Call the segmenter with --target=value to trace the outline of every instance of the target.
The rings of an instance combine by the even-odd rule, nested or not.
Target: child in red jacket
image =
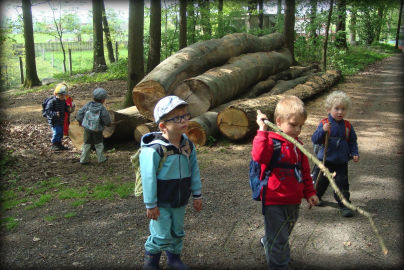
[[[259,110],[257,112],[257,122],[259,129],[253,141],[252,154],[252,159],[261,164],[261,181],[265,170],[271,161],[274,150],[274,140],[280,142],[281,148],[279,159],[271,169],[272,171],[269,176],[268,185],[263,187],[261,191],[261,198],[264,202],[264,210],[265,236],[261,238],[261,243],[265,249],[266,257],[269,269],[287,269],[290,258],[290,252],[288,240],[290,234],[298,217],[299,209],[302,198],[305,198],[311,206],[317,205],[319,201],[310,175],[310,167],[307,157],[294,145],[275,132],[271,132],[267,131],[268,128],[264,121],[268,117]],[[283,132],[299,141],[298,137],[307,117],[303,102],[295,96],[286,96],[279,101],[275,109],[274,118],[276,124]],[[262,198],[264,192],[265,198]]]

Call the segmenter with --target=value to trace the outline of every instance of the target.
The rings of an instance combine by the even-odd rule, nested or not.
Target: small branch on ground
[[[388,255],[388,250],[385,245],[384,241],[379,232],[374,222],[371,214],[363,209],[348,202],[339,189],[334,180],[332,175],[329,170],[325,167],[323,163],[314,156],[301,144],[293,138],[282,132],[276,125],[269,121],[265,120],[265,124],[272,128],[276,132],[299,148],[309,159],[315,163],[324,174],[326,176],[335,192],[345,206],[354,211],[355,211],[368,218],[371,226],[377,237],[381,248],[384,255]]]

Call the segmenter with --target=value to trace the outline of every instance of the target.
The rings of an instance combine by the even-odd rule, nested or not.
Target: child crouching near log
[[[154,118],[161,132],[146,133],[141,140],[141,150],[139,158],[144,200],[147,216],[150,220],[150,234],[145,244],[145,250],[144,269],[159,269],[159,262],[162,251],[166,253],[168,266],[173,269],[190,269],[181,261],[180,256],[183,246],[185,209],[191,194],[193,198],[193,206],[196,211],[200,211],[202,207],[201,184],[199,168],[197,160],[195,147],[185,134],[190,116],[187,110],[188,104],[176,96],[166,96],[157,103],[154,109]]]
[[[77,113],[76,118],[79,123],[79,125],[84,127],[84,143],[82,147],[82,151],[80,159],[80,164],[84,165],[89,163],[91,146],[94,145],[96,152],[98,163],[104,163],[107,159],[103,153],[104,148],[103,139],[103,130],[105,126],[111,126],[111,120],[107,109],[103,105],[107,97],[107,93],[105,89],[101,88],[96,88],[93,92],[93,100],[83,106]]]
[[[287,269],[290,259],[289,236],[295,224],[298,217],[300,204],[303,197],[308,201],[310,207],[316,205],[319,201],[315,191],[310,173],[310,166],[307,157],[293,144],[275,132],[267,131],[268,127],[264,122],[268,117],[259,110],[257,112],[257,122],[259,129],[253,141],[252,152],[252,159],[261,165],[261,182],[265,172],[271,162],[271,172],[268,180],[268,184],[261,189],[261,199],[263,202],[263,208],[265,231],[265,236],[260,239],[261,244],[264,248],[269,269]],[[277,125],[283,132],[299,141],[298,136],[301,132],[302,127],[306,121],[307,115],[303,102],[295,96],[286,96],[277,103],[274,114],[274,119]],[[275,151],[274,146],[280,146],[280,153],[277,161],[271,161]]]
[[[351,104],[350,98],[343,91],[334,91],[325,99],[325,107],[328,113],[328,117],[321,120],[316,130],[312,136],[312,140],[313,144],[321,145],[317,155],[318,160],[323,160],[324,151],[327,147],[325,165],[331,173],[336,173],[335,178],[335,182],[345,198],[350,202],[350,197],[348,177],[348,161],[352,159],[357,163],[359,160],[357,137],[353,127],[350,122],[344,119]],[[321,199],[325,192],[329,184],[328,180],[322,173],[316,185],[317,189],[317,195],[320,200],[319,207],[324,205]],[[350,209],[343,205],[339,197],[334,193],[334,197],[337,202],[343,217],[352,217],[353,213]],[[327,146],[325,146],[326,138],[328,135]]]

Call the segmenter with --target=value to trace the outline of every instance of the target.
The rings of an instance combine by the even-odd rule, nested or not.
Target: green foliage
[[[39,199],[33,202],[34,203],[30,205],[25,208],[26,210],[30,210],[39,207],[41,207],[47,203],[52,199],[52,195],[50,194],[42,194]]]
[[[88,195],[88,186],[82,186],[84,187],[76,188],[66,188],[59,191],[58,198],[61,199],[69,199],[86,198]]]
[[[12,217],[5,217],[0,219],[0,225],[6,227],[7,230],[11,230],[15,228],[18,224],[18,220],[16,218]]]
[[[69,212],[65,214],[64,213],[64,218],[68,218],[67,219],[77,216],[77,213],[75,212]]]

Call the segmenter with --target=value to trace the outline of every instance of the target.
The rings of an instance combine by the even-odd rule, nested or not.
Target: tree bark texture
[[[160,62],[161,37],[161,0],[151,0],[150,3],[150,44],[148,57],[147,68],[147,72],[149,72],[155,68]]]
[[[180,23],[179,42],[179,49],[185,48],[187,45],[187,18],[186,14],[187,4],[187,0],[180,0]]]
[[[179,51],[166,59],[148,74],[134,87],[132,95],[133,101],[141,113],[145,115],[148,119],[153,120],[153,110],[155,105],[160,98],[173,93],[176,88],[182,81],[191,77],[199,75],[211,68],[223,65],[230,57],[238,56],[245,53],[249,53],[275,50],[281,48],[284,44],[284,36],[278,32],[261,37],[257,37],[246,33],[236,33],[227,35],[220,39],[214,39],[195,43]]]
[[[103,37],[102,22],[102,7],[101,2],[96,0],[92,0],[93,22],[93,47],[94,45],[93,52],[93,72],[101,72],[106,70],[107,68],[104,53]]]
[[[25,58],[26,74],[24,84],[24,88],[30,88],[34,86],[38,86],[42,84],[38,77],[37,73],[35,55],[33,28],[32,20],[31,1],[29,0],[23,0],[22,3],[23,17],[24,31],[25,53]]]
[[[157,131],[159,130],[158,125],[154,122],[148,122],[143,124],[137,125],[133,133],[134,138],[137,143],[141,143],[141,140],[142,136],[148,133]]]
[[[323,71],[326,71],[327,69],[327,54],[328,40],[329,30],[331,22],[332,13],[333,9],[333,0],[330,0],[330,5],[327,22],[325,36],[323,50]]]
[[[336,27],[336,33],[337,31],[336,40],[336,46],[339,48],[347,49],[346,32],[346,0],[337,0],[338,16]]]
[[[209,111],[199,116],[194,118],[189,121],[188,126],[186,133],[189,139],[195,144],[201,146],[205,146],[208,141],[209,137],[215,137],[219,134],[218,129],[216,122],[216,119],[218,114],[217,112]]]
[[[115,111],[109,111],[111,119],[112,125],[104,128],[103,134],[104,138],[119,139],[133,139],[133,133],[135,129],[138,125],[146,123],[148,121],[144,116],[140,114],[135,106],[133,106],[121,110]]]
[[[294,55],[294,50],[295,32],[294,27],[295,29],[295,0],[285,0],[285,13],[284,26],[285,44],[286,46],[289,50],[292,55],[293,63],[294,64],[296,63]]]
[[[132,95],[132,91],[136,84],[140,82],[144,76],[144,56],[143,51],[144,47],[143,45],[144,13],[144,0],[129,0],[129,12],[128,55],[128,90],[126,94],[124,103],[124,107],[129,107],[134,105]]]
[[[402,11],[403,11],[404,0],[401,0],[400,3],[399,17],[398,19],[397,28],[396,37],[395,48],[398,49],[399,37],[401,26]]]
[[[107,18],[105,8],[104,0],[101,0],[102,10],[102,14],[103,30],[105,35],[107,50],[108,52],[108,56],[110,63],[114,63],[115,61],[115,60],[112,43],[110,32],[110,31]]]
[[[248,90],[251,86],[273,74],[277,73],[290,67],[292,63],[292,58],[288,49],[284,48],[279,51],[252,53],[234,57],[229,60],[228,64],[211,69],[200,75],[183,81],[173,93],[189,103],[188,111],[194,117],[206,112],[210,109],[234,99],[238,97]]]
[[[300,84],[293,88],[285,92],[281,95],[275,95],[261,96],[254,99],[245,99],[235,102],[220,112],[217,117],[217,123],[220,133],[232,141],[239,141],[248,138],[254,134],[258,127],[256,123],[256,111],[260,110],[269,117],[270,121],[274,121],[273,116],[276,105],[280,98],[286,95],[294,95],[303,100],[309,99],[322,92],[327,90],[332,86],[337,83],[341,76],[341,71],[330,70],[320,76],[314,76],[304,84]]]

